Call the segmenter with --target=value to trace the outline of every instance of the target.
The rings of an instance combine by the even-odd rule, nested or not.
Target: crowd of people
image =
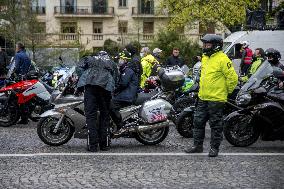
[[[151,76],[156,75],[161,65],[168,66],[177,66],[182,67],[185,63],[178,48],[173,48],[171,56],[168,57],[164,63],[161,58],[164,51],[157,47],[151,51],[149,47],[143,47],[140,52],[133,44],[128,44],[118,55],[116,64],[107,52],[103,51],[91,56],[86,56],[80,59],[78,66],[82,72],[77,85],[78,89],[84,91],[84,100],[86,121],[88,130],[88,135],[87,150],[93,152],[109,150],[110,146],[109,134],[110,116],[117,126],[117,133],[123,132],[123,125],[121,116],[119,110],[134,103],[138,92],[144,87],[147,79]],[[269,49],[265,51],[261,48],[257,48],[254,53],[249,47],[249,43],[246,41],[242,42],[240,72],[240,78],[234,68],[230,59],[222,50],[223,46],[223,41],[220,36],[213,34],[207,34],[202,38],[203,46],[203,54],[194,58],[193,76],[199,75],[199,84],[198,101],[193,121],[194,125],[193,132],[194,144],[185,150],[186,153],[199,153],[203,152],[203,144],[205,133],[205,125],[208,120],[211,128],[211,139],[209,157],[217,157],[223,137],[223,108],[229,94],[233,92],[239,80],[245,82],[254,74],[266,58],[273,67],[281,69],[277,70],[278,78],[284,78],[284,67],[279,61],[281,58],[280,52],[274,49]],[[16,43],[15,68],[16,75],[26,75],[30,69],[31,65],[31,61],[25,52],[25,46],[21,43]],[[5,75],[8,62],[7,54],[0,47],[0,75]],[[27,118],[22,116],[22,122],[26,122]],[[99,119],[97,114],[99,110],[100,114]]]

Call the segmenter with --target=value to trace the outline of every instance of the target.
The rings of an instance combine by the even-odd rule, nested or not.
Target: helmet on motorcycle
[[[201,40],[203,43],[203,53],[208,56],[210,56],[215,53],[221,50],[222,50],[223,44],[223,40],[221,36],[214,34],[206,34]],[[209,43],[212,46],[208,47],[205,45]]]
[[[108,53],[105,51],[99,51],[97,54],[97,56],[108,56]]]
[[[275,49],[271,48],[267,49],[265,52],[265,56],[266,56],[269,63],[274,64],[278,64],[281,58],[281,55],[279,51]]]
[[[247,41],[242,41],[241,43],[244,48],[248,47],[249,46],[249,42]]]

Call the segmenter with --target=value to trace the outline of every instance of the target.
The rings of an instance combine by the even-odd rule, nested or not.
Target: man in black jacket
[[[182,67],[184,65],[184,61],[179,55],[179,49],[177,48],[173,48],[172,55],[169,57],[168,58],[165,63],[166,66],[176,66],[176,65],[180,67]]]
[[[138,49],[134,45],[130,43],[131,44],[126,45],[125,50],[129,52],[131,55],[131,59],[128,64],[128,67],[131,67],[133,71],[137,74],[139,83],[140,83],[141,79],[142,71],[143,73],[141,62],[141,58],[139,54],[138,53]]]
[[[110,123],[109,110],[111,98],[111,94],[114,90],[117,76],[117,72],[115,63],[113,62],[105,51],[101,51],[95,56],[87,56],[80,60],[79,65],[80,68],[83,69],[83,73],[79,79],[77,87],[79,88],[84,87],[85,91],[84,96],[84,101],[86,120],[88,131],[88,139],[87,143],[88,151],[94,152],[98,151],[98,145],[101,151],[105,151],[109,149],[109,134],[108,132]],[[99,124],[97,124],[97,113],[98,109],[100,112]]]
[[[123,125],[121,116],[119,110],[124,107],[126,107],[130,105],[135,101],[139,84],[138,82],[138,78],[134,71],[130,66],[129,68],[129,61],[131,60],[131,56],[129,52],[125,51],[124,51],[120,53],[119,54],[119,68],[120,74],[118,84],[114,92],[114,95],[111,104],[111,116],[117,127],[118,132],[119,132],[123,131],[119,129],[121,129]]]

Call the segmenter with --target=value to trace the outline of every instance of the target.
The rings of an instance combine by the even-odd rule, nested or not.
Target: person
[[[163,50],[162,52],[162,50],[158,48],[154,48],[153,51],[152,55],[153,55],[158,62],[161,63],[161,58]]]
[[[18,42],[16,45],[15,65],[15,72],[18,77],[26,76],[26,74],[30,71],[31,65],[31,60],[26,53],[25,48],[25,47],[22,43]]]
[[[266,56],[268,61],[272,67],[273,69],[273,75],[279,80],[278,87],[282,89],[283,89],[284,85],[283,86],[284,78],[284,65],[280,63],[281,55],[279,51],[275,49],[271,48],[270,48],[265,51],[265,56]]]
[[[203,143],[205,135],[205,127],[208,120],[211,128],[211,139],[210,146],[209,157],[214,157],[218,156],[219,149],[221,142],[223,138],[223,111],[224,105],[227,100],[227,96],[232,93],[237,84],[238,80],[238,76],[233,68],[231,60],[228,58],[226,54],[222,52],[223,42],[222,38],[218,35],[214,34],[207,34],[202,38],[203,46],[203,52],[202,61],[200,83],[199,81],[200,86],[198,96],[199,97],[197,107],[194,116],[194,126],[193,131],[194,145],[184,150],[187,153],[199,153],[203,152]]]
[[[141,63],[143,70],[141,77],[140,87],[143,88],[144,88],[147,78],[151,76],[152,74],[153,67],[156,66],[154,65],[159,63],[157,61],[151,53],[150,49],[147,47],[142,47],[140,55],[142,56]]]
[[[197,79],[196,78],[199,74],[201,67],[201,57],[199,56],[195,56],[194,59],[195,65],[194,63],[193,70],[193,79]]]
[[[173,48],[172,55],[169,57],[168,58],[165,63],[166,66],[177,66],[182,67],[184,64],[184,60],[179,56],[179,52],[180,52],[178,48],[174,47],[176,48]]]
[[[8,58],[7,54],[4,50],[4,49],[1,48],[1,45],[0,47],[0,77],[2,77],[6,75],[7,71],[6,66],[7,68],[8,62]]]
[[[122,51],[119,55],[119,73],[120,71],[118,83],[114,92],[114,94],[111,103],[111,110],[110,114],[113,120],[117,127],[117,131],[116,134],[123,131],[122,130],[123,125],[121,116],[119,111],[121,108],[129,106],[134,103],[136,97],[139,84],[137,75],[131,66],[130,67],[128,66],[132,64],[131,61],[131,57],[130,53],[126,51]]]
[[[247,73],[251,65],[252,61],[253,52],[252,51],[248,46],[249,46],[249,42],[247,41],[243,41],[241,42],[242,46],[241,51],[242,55],[240,67],[240,73],[242,76],[247,75]]]
[[[109,150],[109,133],[108,133],[110,122],[109,110],[110,108],[111,95],[115,88],[115,84],[117,81],[117,73],[118,73],[116,65],[110,58],[108,54],[104,51],[100,51],[99,53],[94,56],[87,56],[82,58],[79,62],[78,66],[83,72],[79,79],[77,86],[79,88],[84,88],[84,102],[86,121],[88,132],[87,146],[87,150],[93,152],[97,152],[99,149],[103,151]],[[97,113],[98,109],[100,111],[99,124],[97,124]]]
[[[138,49],[134,45],[130,43],[131,44],[129,44],[125,46],[125,50],[131,54],[131,61],[128,62],[128,67],[132,67],[130,68],[135,72],[138,77],[138,80],[140,84],[141,78],[141,77],[143,70],[141,63],[141,59],[138,53]],[[118,57],[119,59],[119,56]]]
[[[247,74],[247,75],[241,77],[240,80],[243,82],[247,82],[251,75],[253,75],[261,65],[264,62],[265,58],[264,50],[261,48],[256,48],[255,51],[253,58],[253,60],[250,68]]]

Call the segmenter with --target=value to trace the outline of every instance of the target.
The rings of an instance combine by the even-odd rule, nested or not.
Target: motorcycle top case
[[[172,105],[168,102],[162,99],[156,99],[154,100],[146,101],[143,105],[140,112],[140,117],[149,123],[154,123],[161,122],[167,120],[168,115],[172,107]]]
[[[158,74],[160,78],[161,84],[162,87],[166,90],[175,90],[183,86],[184,82],[185,82],[185,78],[184,74],[181,70],[175,69],[169,69],[163,68],[165,69],[160,69]]]

